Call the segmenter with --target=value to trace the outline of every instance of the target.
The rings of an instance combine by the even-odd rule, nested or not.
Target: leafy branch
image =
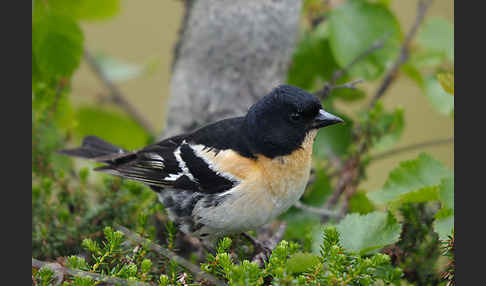
[[[368,125],[363,127],[358,125],[354,131],[354,136],[358,142],[361,142],[355,153],[343,163],[338,181],[337,186],[331,197],[326,203],[324,208],[328,209],[335,205],[342,194],[345,194],[341,211],[342,216],[348,211],[349,205],[349,198],[355,193],[360,180],[364,171],[364,166],[361,162],[361,157],[369,150],[370,146],[371,135],[369,131],[370,127],[368,121]],[[395,61],[392,66],[386,74],[376,94],[369,105],[368,110],[371,110],[396,78],[396,74],[398,70],[408,58],[408,53],[411,42],[423,20],[424,16],[432,1],[433,0],[422,0],[418,2],[417,11],[417,16],[413,25],[402,44],[399,57]]]
[[[97,281],[120,285],[151,286],[155,284],[151,283],[147,283],[138,281],[131,281],[124,279],[116,277],[111,277],[106,275],[74,269],[64,267],[57,263],[54,263],[42,261],[32,258],[32,267],[39,269],[43,267],[48,267],[60,276],[60,281],[65,273],[72,276],[81,277],[85,277],[93,279]]]
[[[128,229],[122,226],[117,227],[126,237],[135,242],[139,244],[145,244],[149,246],[149,248],[153,250],[159,254],[181,265],[193,273],[198,280],[204,279],[216,285],[221,286],[225,284],[218,279],[209,274],[202,271],[195,265],[190,262],[184,258],[179,256],[173,252],[143,238],[137,234],[132,232]]]
[[[390,86],[395,79],[398,72],[401,66],[408,60],[409,56],[409,52],[411,43],[424,19],[427,11],[433,1],[434,0],[420,0],[417,7],[417,13],[416,18],[413,25],[407,34],[400,49],[399,56],[390,69],[389,69],[375,95],[370,102],[369,109],[371,109],[376,103],[384,94],[385,92]]]

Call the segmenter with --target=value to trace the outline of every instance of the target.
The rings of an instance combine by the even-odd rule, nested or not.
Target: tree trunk
[[[251,105],[276,86],[286,81],[286,75],[297,40],[301,6],[301,0],[186,0],[186,11],[178,42],[175,48],[169,99],[164,137],[192,130],[205,124],[225,118],[244,115]]]

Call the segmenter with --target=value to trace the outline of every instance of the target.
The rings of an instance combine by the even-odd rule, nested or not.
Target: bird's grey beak
[[[320,128],[331,125],[344,122],[342,119],[330,113],[329,113],[322,109],[320,109],[320,110],[317,116],[316,116],[312,125],[313,128]]]

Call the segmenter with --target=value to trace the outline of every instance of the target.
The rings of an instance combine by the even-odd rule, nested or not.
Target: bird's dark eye
[[[295,122],[300,121],[302,117],[303,116],[299,113],[293,112],[295,113],[291,113],[290,115],[290,119]]]

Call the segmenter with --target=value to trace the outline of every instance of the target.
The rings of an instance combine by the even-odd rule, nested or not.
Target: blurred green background
[[[143,76],[119,82],[118,85],[127,98],[151,123],[160,132],[162,128],[164,118],[163,109],[169,95],[170,69],[173,53],[184,11],[184,1],[168,0],[163,1],[147,0],[142,2],[130,0],[121,1],[121,12],[109,21],[82,22],[81,26],[85,35],[85,46],[95,54],[103,53],[129,64],[137,66],[149,66],[149,72]],[[401,76],[392,86],[383,100],[385,107],[393,108],[400,105],[404,108],[406,125],[403,135],[395,147],[399,147],[434,139],[454,137],[453,119],[437,113],[416,84],[409,77]],[[452,169],[454,164],[453,143],[403,153],[374,162],[368,169],[369,178],[361,184],[360,188],[372,191],[383,186],[389,171],[398,165],[401,161],[416,157],[420,151],[426,151]],[[83,61],[73,77],[71,99],[74,104],[89,103],[98,103],[101,95],[106,95],[108,91]],[[390,2],[390,7],[397,16],[403,31],[407,31],[415,20],[417,0],[396,0]],[[426,16],[446,18],[454,24],[454,10],[453,1],[434,1]],[[345,110],[355,110],[361,103],[356,104],[339,102],[338,106]],[[374,91],[377,83],[363,83],[364,91]]]

